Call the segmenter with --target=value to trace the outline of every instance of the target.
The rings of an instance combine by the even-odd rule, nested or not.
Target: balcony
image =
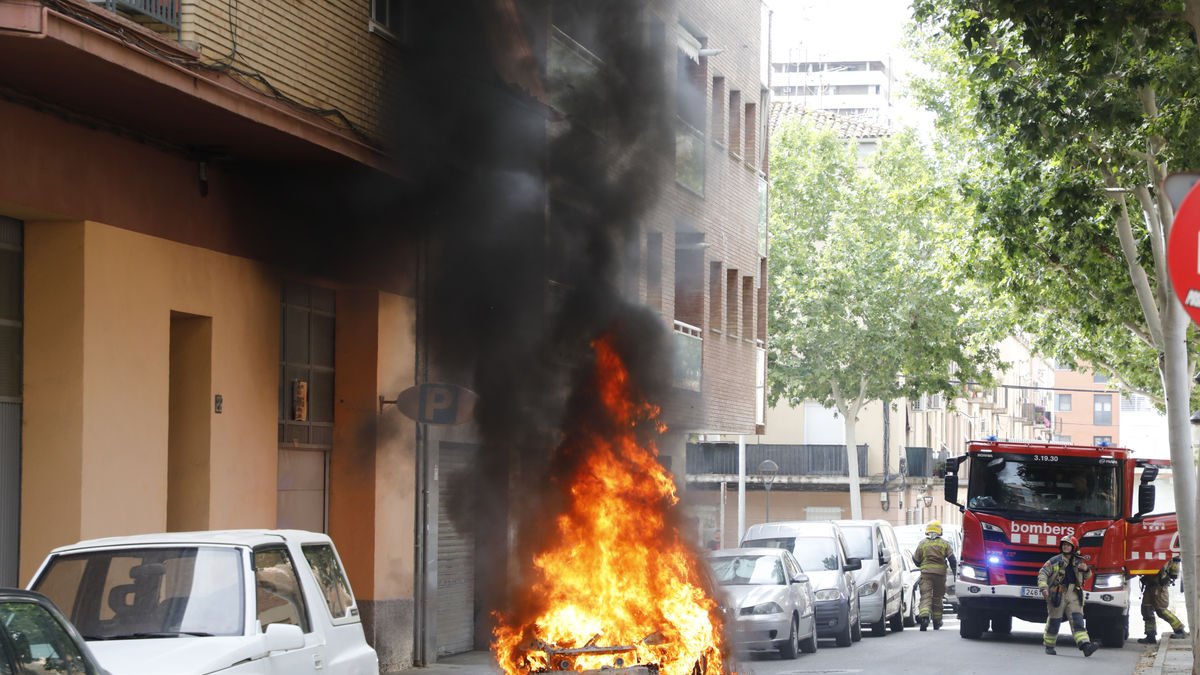
[[[181,0],[88,0],[93,4],[114,13],[123,15],[158,33],[167,33],[174,31],[177,41],[180,36],[180,10]]]
[[[818,477],[848,477],[848,459],[845,445],[777,444],[746,445],[746,464],[748,477],[752,480],[755,468],[764,460],[771,459],[778,464],[777,482],[794,482],[787,478]],[[736,443],[701,443],[687,445],[686,471],[689,478],[704,475],[736,476],[738,472],[738,448]],[[868,446],[864,444],[858,446],[859,477],[866,477]]]
[[[674,352],[672,385],[677,388],[697,392],[701,392],[702,356],[703,341],[701,328],[676,320],[674,324]]]

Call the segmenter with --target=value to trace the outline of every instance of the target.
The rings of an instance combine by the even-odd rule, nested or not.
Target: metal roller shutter
[[[441,443],[439,449],[439,487],[437,594],[437,655],[447,655],[471,651],[474,647],[475,583],[475,538],[473,529],[461,530],[453,523],[447,512],[451,487],[456,483],[450,478],[468,471],[475,461],[477,452],[474,446],[447,443]]]

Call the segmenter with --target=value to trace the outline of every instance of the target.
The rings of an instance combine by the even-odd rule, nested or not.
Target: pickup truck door
[[[282,623],[302,626],[305,636],[305,646],[298,649],[270,653],[266,660],[270,665],[266,671],[278,675],[301,675],[308,673],[324,672],[324,644],[318,633],[314,629],[312,615],[313,608],[309,607],[298,576],[295,562],[287,546],[257,547],[254,552],[256,594],[256,617],[263,630],[272,623]]]
[[[1132,518],[1126,528],[1126,569],[1133,575],[1157,573],[1173,555],[1180,553],[1180,546],[1177,523],[1170,483],[1160,475],[1149,483],[1155,487],[1155,507],[1140,517]],[[1146,506],[1139,504],[1137,493],[1147,466],[1169,466],[1169,462],[1162,462],[1155,460],[1141,460],[1135,469],[1133,487],[1134,496],[1132,508],[1135,514]]]

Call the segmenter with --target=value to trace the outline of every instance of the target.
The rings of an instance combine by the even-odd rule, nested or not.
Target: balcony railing
[[[135,18],[145,17],[176,30],[180,31],[180,0],[89,0],[93,3],[115,13],[133,14]]]
[[[774,460],[779,466],[778,478],[790,476],[849,476],[846,445],[776,444],[755,444],[746,446],[746,464],[748,477],[752,477],[757,466],[766,459]],[[709,474],[737,475],[738,471],[738,446],[733,443],[701,443],[687,445],[686,466],[688,475]],[[867,463],[868,445],[858,445],[859,477],[867,476]]]
[[[702,330],[698,327],[679,321],[674,321],[674,340],[673,385],[678,388],[697,392],[701,391],[702,363]]]

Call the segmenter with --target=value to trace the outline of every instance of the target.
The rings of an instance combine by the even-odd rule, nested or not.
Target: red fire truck
[[[1084,592],[1085,612],[1089,634],[1107,647],[1122,647],[1128,635],[1129,596],[1133,576],[1156,573],[1179,548],[1175,513],[1154,515],[1155,480],[1164,461],[1134,459],[1130,450],[1114,447],[986,440],[969,442],[967,454],[947,461],[945,498],[963,511],[963,540],[955,590],[959,603],[960,635],[975,640],[987,630],[1003,634],[1011,632],[1013,616],[1026,621],[1045,622],[1046,606],[1037,587],[1037,573],[1045,561],[1057,553],[1061,537],[1074,534],[1094,574]],[[960,502],[960,474],[965,482],[966,502]]]

